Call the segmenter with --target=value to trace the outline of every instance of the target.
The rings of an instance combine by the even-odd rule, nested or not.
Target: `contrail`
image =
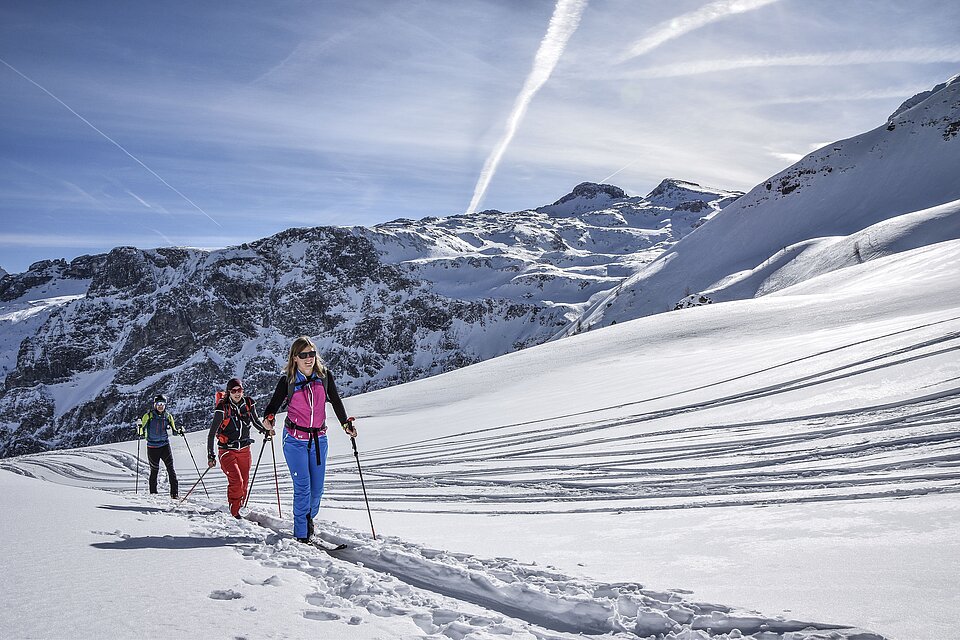
[[[604,178],[599,181],[601,184],[606,182],[608,180],[631,166],[639,161],[639,158],[627,164],[608,176]]]
[[[145,169],[167,187],[182,198],[214,223],[222,227],[222,225],[213,218],[199,206],[178,190],[121,145],[78,113],[63,101],[48,90],[21,72],[0,57],[0,63],[1,63],[51,97],[87,125],[119,149],[125,154]]]
[[[644,54],[666,42],[727,16],[753,10],[779,0],[718,0],[691,12],[679,16],[662,23],[653,28],[650,33],[636,43],[624,54],[615,61],[619,63]]]
[[[467,209],[467,213],[475,211],[478,207],[509,144],[514,136],[521,121],[533,97],[548,79],[559,60],[569,39],[578,27],[581,16],[587,4],[587,0],[558,0],[546,34],[541,42],[529,74],[520,93],[517,97],[507,122],[506,131],[486,161],[476,185],[473,197]]]

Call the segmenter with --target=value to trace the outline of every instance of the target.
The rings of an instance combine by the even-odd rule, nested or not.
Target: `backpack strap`
[[[295,374],[287,379],[287,394],[286,399],[282,407],[286,407],[290,405],[289,404],[295,392],[296,378],[296,374]]]
[[[223,415],[224,416],[220,427],[218,431],[223,429],[230,421],[230,403],[228,399],[224,398],[215,406],[215,411],[222,411]]]

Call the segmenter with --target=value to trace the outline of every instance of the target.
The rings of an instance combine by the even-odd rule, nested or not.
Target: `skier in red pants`
[[[213,448],[215,439],[217,440],[221,467],[228,480],[227,495],[231,513],[236,518],[240,518],[240,510],[247,492],[251,462],[250,446],[254,441],[250,436],[250,427],[254,426],[267,439],[271,439],[275,431],[262,425],[252,399],[245,397],[242,382],[237,378],[232,378],[227,385],[227,395],[217,404],[208,435],[208,467],[217,466]]]

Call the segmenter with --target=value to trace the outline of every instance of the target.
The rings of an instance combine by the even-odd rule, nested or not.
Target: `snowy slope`
[[[157,634],[253,635],[271,624],[279,636],[303,634],[308,619],[324,637],[562,638],[611,633],[626,639],[664,631],[670,639],[740,638],[902,638],[930,640],[954,636],[960,596],[955,577],[960,565],[957,401],[960,396],[960,306],[955,297],[960,241],[953,240],[899,252],[818,276],[764,297],[643,318],[493,359],[442,375],[347,399],[347,409],[358,418],[364,475],[380,540],[372,541],[356,470],[345,436],[331,433],[330,478],[319,525],[326,539],[353,545],[338,559],[289,541],[290,481],[280,460],[281,519],[268,463],[261,468],[248,521],[234,523],[222,512],[223,475],[207,474],[211,499],[199,496],[181,516],[163,511],[166,502],[133,497],[135,442],[6,459],[0,469],[64,484],[109,490],[108,494],[59,493],[2,472],[6,534],[14,552],[2,555],[4,584],[14,595],[0,625],[15,630],[70,622],[100,630],[99,598],[119,598],[127,584],[101,580],[84,598],[95,607],[72,607],[34,623],[36,604],[57,596],[23,576],[38,560],[29,534],[58,511],[72,535],[52,553],[88,558],[112,576],[140,560],[175,568],[194,607],[186,617],[167,616]],[[196,477],[183,443],[174,443],[182,477]],[[190,434],[192,450],[203,451],[203,433]],[[150,620],[147,613],[130,613],[136,627]]]
[[[706,293],[717,302],[761,295],[793,281],[806,269],[811,275],[858,260],[870,259],[871,238],[864,230],[885,220],[956,202],[960,197],[960,76],[908,102],[882,126],[870,132],[823,147],[758,186],[629,279],[610,295],[595,302],[580,321],[586,325],[603,325],[673,309],[675,303],[689,294]],[[827,243],[832,238],[850,238],[833,250],[849,249],[845,259],[838,255],[830,256],[832,267],[812,265],[809,254],[802,265],[788,265],[812,246]],[[919,246],[922,241],[905,239],[890,245]],[[949,223],[951,231],[939,240],[951,238],[956,223]]]

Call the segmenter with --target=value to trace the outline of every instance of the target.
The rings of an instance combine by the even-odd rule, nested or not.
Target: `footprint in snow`
[[[266,579],[261,581],[253,579],[243,578],[243,582],[249,585],[256,586],[273,586],[277,587],[282,585],[282,581],[277,575],[273,575]]]
[[[216,590],[210,593],[208,597],[215,600],[230,600],[239,599],[243,598],[243,595],[231,589],[226,590]]]
[[[340,616],[334,613],[325,611],[316,611],[308,610],[303,613],[304,618],[319,621],[326,621],[339,620]]]

